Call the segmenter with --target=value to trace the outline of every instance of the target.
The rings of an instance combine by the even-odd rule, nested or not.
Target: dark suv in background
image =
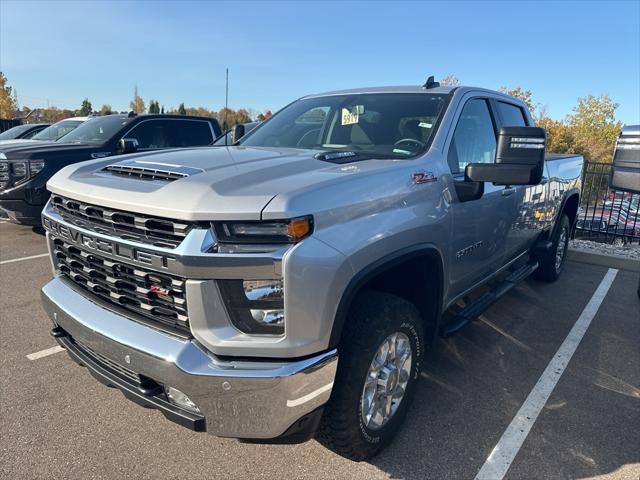
[[[222,132],[216,119],[175,115],[130,115],[111,115],[91,118],[56,142],[46,142],[0,145],[0,209],[6,213],[12,222],[39,226],[41,211],[49,196],[45,186],[51,176],[65,166],[87,160],[128,153],[174,148],[210,145]]]
[[[43,130],[51,124],[45,123],[39,123],[37,124],[28,124],[18,125],[0,133],[0,141],[9,140],[25,139],[29,139]]]

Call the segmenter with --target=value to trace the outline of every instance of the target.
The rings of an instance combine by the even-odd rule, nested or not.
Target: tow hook
[[[55,327],[50,331],[50,335],[55,338],[60,338],[69,336],[68,335],[68,333],[61,328],[59,327]]]

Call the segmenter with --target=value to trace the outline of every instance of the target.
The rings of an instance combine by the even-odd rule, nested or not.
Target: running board
[[[535,271],[538,267],[538,262],[536,261],[524,265],[516,270],[512,271],[503,281],[490,291],[485,293],[475,300],[466,306],[454,317],[441,328],[440,334],[443,338],[447,338],[459,331],[477,318],[495,302],[503,296],[519,283],[525,279]]]

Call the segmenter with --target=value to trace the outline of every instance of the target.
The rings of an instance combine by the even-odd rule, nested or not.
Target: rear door
[[[505,191],[505,187],[485,183],[483,196],[476,200],[461,202],[457,197],[452,200],[453,222],[449,295],[456,296],[467,290],[504,265],[507,240],[515,215],[515,201],[513,195]],[[448,145],[447,158],[455,182],[464,182],[464,170],[468,163],[490,163],[495,162],[497,139],[497,123],[491,105],[490,99],[482,96],[472,97],[466,100],[458,117],[455,128]]]
[[[528,249],[545,227],[549,225],[546,194],[547,188],[547,167],[545,163],[545,173],[542,181],[539,185],[506,187],[512,190],[517,212],[507,238],[506,247],[506,260],[508,261],[516,257]],[[521,106],[502,99],[495,99],[493,102],[500,128],[511,126],[532,126],[529,117]]]

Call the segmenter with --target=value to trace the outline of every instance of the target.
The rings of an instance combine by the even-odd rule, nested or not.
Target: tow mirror
[[[240,140],[245,134],[245,126],[242,124],[236,124],[232,129],[232,144],[234,144]]]
[[[133,153],[137,151],[139,145],[137,139],[130,139],[124,138],[119,141],[118,146],[118,151],[122,154]]]
[[[477,182],[491,182],[498,185],[534,185],[539,184],[543,176],[544,166],[546,134],[544,128],[532,127],[502,127],[499,133],[495,163],[469,163],[465,169],[465,179]]]
[[[620,191],[624,191],[632,193],[640,193],[640,125],[624,127],[616,143],[609,182],[611,188]]]

